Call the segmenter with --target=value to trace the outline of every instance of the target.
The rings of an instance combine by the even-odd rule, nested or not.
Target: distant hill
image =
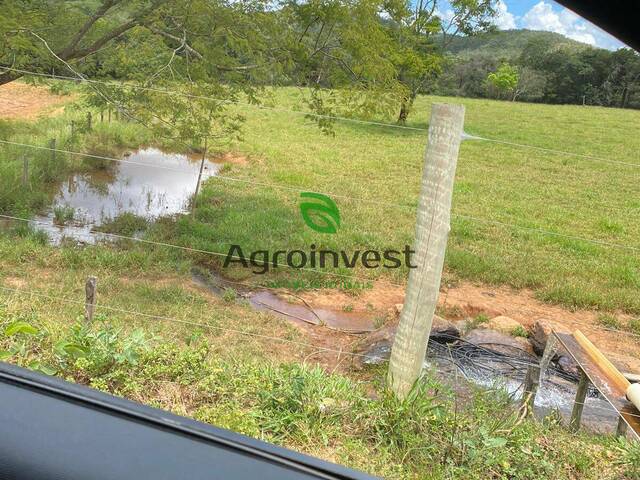
[[[459,36],[454,38],[449,45],[447,52],[461,58],[468,58],[480,56],[490,56],[498,59],[502,58],[511,59],[518,57],[527,44],[532,40],[542,40],[551,44],[562,44],[572,46],[577,49],[585,49],[594,48],[589,45],[570,39],[560,34],[552,32],[521,29],[499,31],[473,36]]]

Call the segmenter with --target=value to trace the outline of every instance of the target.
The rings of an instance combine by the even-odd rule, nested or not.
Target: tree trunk
[[[417,93],[411,93],[410,96],[403,98],[397,123],[400,125],[405,125],[410,112],[411,112],[414,102],[417,96]]]
[[[397,122],[397,124],[401,125],[405,125],[409,114],[409,108],[407,100],[403,100],[401,104],[399,115]]]
[[[630,91],[629,85],[625,85],[623,89],[621,105],[620,104],[621,108],[625,108],[627,107]]]
[[[410,270],[409,279],[402,311],[391,354],[388,378],[389,384],[398,397],[405,398],[419,377],[422,370],[433,317],[438,297],[444,258],[450,225],[450,212],[454,178],[459,148],[463,130],[464,106],[458,105],[434,104],[432,109],[421,191],[417,213],[416,235],[415,246],[417,268]]]

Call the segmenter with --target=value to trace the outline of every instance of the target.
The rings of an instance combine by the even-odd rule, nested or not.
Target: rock
[[[533,357],[537,357],[530,342],[527,338],[521,337],[511,337],[519,344],[522,351],[526,352],[529,356]]]
[[[482,328],[478,328],[470,331],[462,338],[475,345],[484,347],[484,348],[509,355],[514,355],[527,357],[534,356],[533,348],[529,342],[525,339],[520,337],[516,337],[494,330]]]
[[[437,315],[434,315],[431,332],[430,336],[434,337],[434,340],[439,338],[445,343],[449,343],[460,337],[460,332],[458,328],[451,322]]]
[[[545,319],[537,319],[534,323],[530,340],[534,350],[537,355],[542,356],[544,352],[547,342],[547,340],[552,330],[564,333],[571,333],[564,325]]]
[[[515,329],[524,328],[521,323],[509,317],[501,315],[493,318],[483,325],[483,327],[501,332],[507,334],[512,335]]]

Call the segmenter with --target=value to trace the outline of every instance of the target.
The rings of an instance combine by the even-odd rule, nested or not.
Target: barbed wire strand
[[[237,329],[233,329],[187,320],[161,315],[152,314],[96,303],[95,308],[131,315],[137,316],[148,319],[153,319],[209,329],[253,337],[261,339],[286,343],[302,347],[333,353],[340,355],[347,355],[360,358],[373,358],[371,354],[345,351],[344,349],[339,350],[303,342]],[[0,286],[0,290],[22,295],[30,295],[54,301],[58,301],[69,304],[85,306],[85,302],[62,297],[49,295],[24,289],[10,288],[4,286]],[[584,402],[574,402],[587,406],[591,409],[607,413],[616,413],[619,417],[620,413],[611,405],[611,410],[606,409]],[[640,417],[639,415],[628,412],[624,414],[634,417]],[[385,363],[388,359],[376,357],[378,361]],[[225,320],[234,321],[225,315],[222,316]],[[460,369],[457,365],[453,362],[456,367]]]
[[[479,136],[471,138],[472,140],[476,140],[505,145],[514,147],[531,149],[553,154],[571,156],[583,158],[611,164],[635,167],[640,167],[640,163],[626,162],[614,160],[602,157],[579,153],[560,150],[544,147],[507,141],[505,140],[493,139]]]
[[[236,329],[232,329],[189,320],[184,320],[173,317],[146,313],[97,303],[94,307],[101,309],[153,319],[212,329],[221,331],[281,342],[309,348],[318,349],[329,352],[367,358],[371,355],[361,353],[344,351],[289,339]],[[53,296],[28,290],[11,288],[0,286],[0,290],[8,291],[21,294],[34,296],[76,305],[85,305],[85,302],[62,297]],[[226,320],[232,321],[234,320],[226,316],[221,316]]]
[[[285,113],[356,123],[384,127],[425,132],[429,129],[415,127],[410,127],[394,124],[356,119],[348,117],[322,114],[306,111],[300,111],[245,102],[236,102],[229,100],[207,96],[190,94],[182,92],[151,87],[145,87],[122,83],[83,78],[41,73],[7,67],[0,67],[1,69],[13,71],[23,74],[77,82],[85,82],[101,84],[123,88],[141,89],[169,95],[184,96],[188,98],[207,100],[232,104],[246,105],[255,108]],[[567,151],[491,138],[469,134],[464,139],[491,142],[515,147],[532,149],[560,155],[572,156],[614,164],[635,167],[640,167],[640,163],[618,161],[598,156]]]
[[[182,96],[188,98],[213,101],[223,103],[244,105],[260,109],[311,117],[349,122],[368,125],[393,128],[403,130],[426,132],[428,130],[424,128],[406,126],[381,122],[370,121],[341,116],[323,114],[307,111],[300,111],[257,104],[249,102],[236,102],[231,100],[164,89],[159,88],[138,86],[124,83],[104,81],[100,80],[74,77],[36,72],[8,67],[0,67],[0,69],[12,71],[23,74],[69,81],[101,84],[114,87],[135,89],[170,95]]]
[[[469,220],[480,223],[491,224],[547,235],[581,241],[598,245],[634,251],[640,251],[639,247],[632,246],[574,235],[561,233],[533,227],[522,226],[491,219],[484,219],[468,215],[452,213],[453,217]],[[227,181],[255,185],[268,188],[277,188],[292,191],[297,193],[308,192],[321,194],[360,203],[360,202],[413,210],[418,207],[412,205],[378,201],[327,192],[308,190],[293,186],[261,182],[233,177],[213,175],[207,178],[218,178]],[[0,139],[0,143],[58,152],[123,163],[145,166],[154,166],[151,164],[136,162],[110,157],[88,154],[66,150],[8,141]],[[183,173],[194,173],[184,170],[161,166],[156,167]]]
[[[215,174],[208,177],[206,179],[215,178],[225,181],[242,183],[255,185],[263,187],[281,189],[297,192],[319,193],[324,195],[351,201],[368,203],[388,207],[415,209],[418,207],[407,204],[401,204],[390,202],[379,201],[328,192],[322,192],[304,188],[299,186],[292,186],[273,183],[260,182],[252,180]],[[197,175],[197,172],[173,168],[160,165],[155,165],[150,163],[138,162],[110,157],[90,154],[61,149],[9,141],[0,139],[0,143],[10,145],[63,153],[71,155],[83,156],[89,158],[104,160],[119,163],[148,167],[157,168],[185,174]]]
[[[97,232],[98,236],[106,236],[124,240],[129,240],[146,244],[178,249],[191,252],[241,260],[243,258],[225,253],[205,250],[162,242],[155,241],[129,236],[104,232]],[[268,261],[254,259],[254,261],[268,266],[279,267],[284,267],[296,270],[333,276],[343,278],[349,280],[360,280],[366,282],[371,282],[376,280],[371,278],[356,276],[324,271],[305,267],[295,267],[285,264],[280,264]],[[0,218],[38,224],[40,225],[51,226],[51,223],[47,222],[30,219],[2,214],[0,214]],[[77,236],[82,236],[88,238],[95,238],[95,233],[87,233],[77,232]],[[403,284],[389,282],[395,286],[404,287]],[[250,263],[245,257],[244,262]]]

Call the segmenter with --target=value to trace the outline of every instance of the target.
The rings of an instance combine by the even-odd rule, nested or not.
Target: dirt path
[[[11,82],[11,83],[0,86],[0,119],[33,119],[43,114],[51,114],[62,108],[63,104],[73,100],[74,96],[60,96],[52,94],[47,87],[38,87],[17,82]]]

